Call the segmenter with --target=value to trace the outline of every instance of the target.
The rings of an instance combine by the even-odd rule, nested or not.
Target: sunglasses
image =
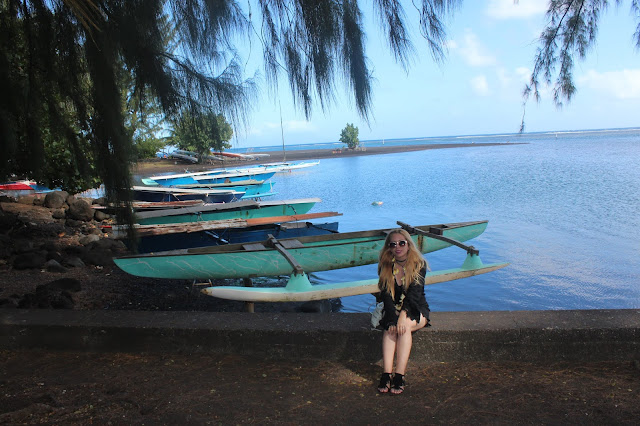
[[[404,247],[407,243],[407,241],[403,240],[396,242],[392,242],[388,243],[388,247],[391,248],[395,248],[398,244],[400,247]]]

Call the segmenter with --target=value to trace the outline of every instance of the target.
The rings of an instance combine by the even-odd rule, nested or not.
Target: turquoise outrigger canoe
[[[376,230],[266,241],[244,244],[236,244],[179,250],[150,254],[119,257],[114,259],[115,264],[129,274],[145,277],[176,279],[215,279],[289,275],[294,271],[297,277],[305,273],[339,269],[376,263],[388,232],[397,228]],[[470,240],[485,232],[487,221],[469,222],[432,225],[415,227],[412,237],[421,253],[428,253],[448,247],[458,242]]]
[[[378,278],[358,281],[334,283],[330,284],[312,285],[305,274],[298,275],[292,274],[285,287],[257,287],[221,286],[207,287],[201,290],[204,294],[220,298],[248,302],[295,302],[327,299],[375,293],[379,291]],[[468,254],[462,266],[458,268],[426,272],[424,284],[428,285],[451,281],[470,277],[494,271],[506,267],[509,263],[482,264],[477,254]]]

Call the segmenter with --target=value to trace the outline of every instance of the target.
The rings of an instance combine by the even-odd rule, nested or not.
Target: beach
[[[263,153],[270,156],[253,159],[239,160],[231,159],[222,162],[218,161],[211,164],[193,164],[177,160],[165,159],[158,159],[143,161],[134,166],[133,170],[134,174],[154,174],[184,171],[186,168],[190,171],[199,171],[216,167],[236,167],[283,161],[302,161],[361,156],[379,155],[438,149],[446,149],[511,145],[516,145],[517,143],[444,143],[442,144],[407,145],[402,145],[367,147],[351,150],[345,148],[333,150],[329,149],[303,149],[289,150],[267,151]]]

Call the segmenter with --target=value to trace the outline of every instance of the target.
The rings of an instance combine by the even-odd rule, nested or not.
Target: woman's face
[[[408,255],[409,248],[409,244],[405,237],[400,233],[394,233],[390,235],[389,245],[389,249],[396,259],[401,261],[406,259]]]

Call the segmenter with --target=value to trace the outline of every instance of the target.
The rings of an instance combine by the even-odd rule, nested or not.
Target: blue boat
[[[275,173],[275,171],[265,171],[261,169],[250,169],[234,171],[228,171],[224,170],[212,170],[200,172],[187,173],[171,175],[158,175],[146,178],[142,181],[148,185],[153,183],[163,186],[178,186],[196,184],[210,184],[227,183],[251,180],[265,181],[271,178]]]
[[[271,196],[276,194],[273,190],[274,183],[270,182],[252,180],[238,181],[238,182],[243,184],[234,185],[235,182],[230,183],[200,184],[186,184],[173,186],[173,188],[178,188],[199,189],[203,190],[208,189],[224,189],[244,193],[241,199],[246,199]]]
[[[205,203],[228,203],[241,199],[245,194],[244,192],[228,190],[185,189],[177,188],[136,186],[132,187],[134,200],[148,202],[165,202],[180,201],[199,200]]]
[[[239,181],[246,180],[247,178],[264,181],[268,180],[275,175],[275,172],[266,172],[251,174],[245,174],[248,172],[234,172],[232,173],[224,173],[209,175],[194,176],[193,179],[198,183],[205,184],[226,183]]]

